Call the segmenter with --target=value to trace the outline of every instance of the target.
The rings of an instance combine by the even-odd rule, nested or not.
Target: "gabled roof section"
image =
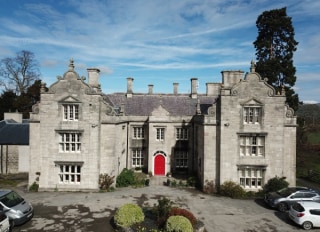
[[[168,112],[168,115],[175,116],[182,116],[180,115],[190,116],[195,115],[197,111],[197,102],[199,98],[200,102],[200,108],[202,114],[207,114],[208,108],[216,103],[217,96],[198,95],[197,99],[192,99],[189,94],[177,94],[179,95],[171,94],[133,94],[131,98],[127,98],[125,93],[116,93],[104,95],[104,100],[108,103],[115,108],[124,108],[124,115],[141,116],[151,116],[155,111],[161,107]]]
[[[16,122],[15,120],[9,119],[8,120],[4,120],[0,121],[0,144],[3,145],[29,145],[29,121],[25,120],[21,123]]]
[[[68,96],[64,98],[59,101],[59,102],[72,103],[77,103],[81,102],[77,99],[71,96]]]

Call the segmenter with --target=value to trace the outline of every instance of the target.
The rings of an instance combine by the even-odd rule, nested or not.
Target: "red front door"
[[[165,157],[163,155],[159,154],[157,154],[154,159],[154,175],[165,175]]]

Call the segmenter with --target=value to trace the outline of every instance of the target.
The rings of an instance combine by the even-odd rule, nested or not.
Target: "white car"
[[[9,218],[4,213],[0,212],[0,232],[8,232],[10,231],[10,227]]]
[[[289,211],[289,215],[290,219],[294,221],[297,224],[301,226],[306,230],[310,230],[314,227],[320,227],[320,203],[316,202],[312,202],[302,201],[303,202],[298,202],[292,205]]]

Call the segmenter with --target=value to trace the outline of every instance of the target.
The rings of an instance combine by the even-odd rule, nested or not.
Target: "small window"
[[[63,107],[63,119],[66,121],[77,121],[79,118],[79,105],[71,104],[64,104]]]
[[[164,141],[164,138],[165,128],[157,128],[156,131],[156,140],[159,141]]]
[[[188,128],[176,128],[176,140],[188,140],[188,134],[189,132]]]
[[[144,139],[144,128],[142,127],[133,127],[133,138],[136,139]]]
[[[262,112],[261,107],[246,107],[246,105],[243,109],[243,123],[246,124],[260,124],[261,122],[261,116]]]

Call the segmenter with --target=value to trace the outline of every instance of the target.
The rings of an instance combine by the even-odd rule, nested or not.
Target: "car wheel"
[[[278,210],[281,212],[286,212],[288,209],[288,207],[286,203],[279,203],[278,206]]]
[[[303,229],[308,230],[312,229],[313,225],[310,221],[307,221],[302,224]]]

